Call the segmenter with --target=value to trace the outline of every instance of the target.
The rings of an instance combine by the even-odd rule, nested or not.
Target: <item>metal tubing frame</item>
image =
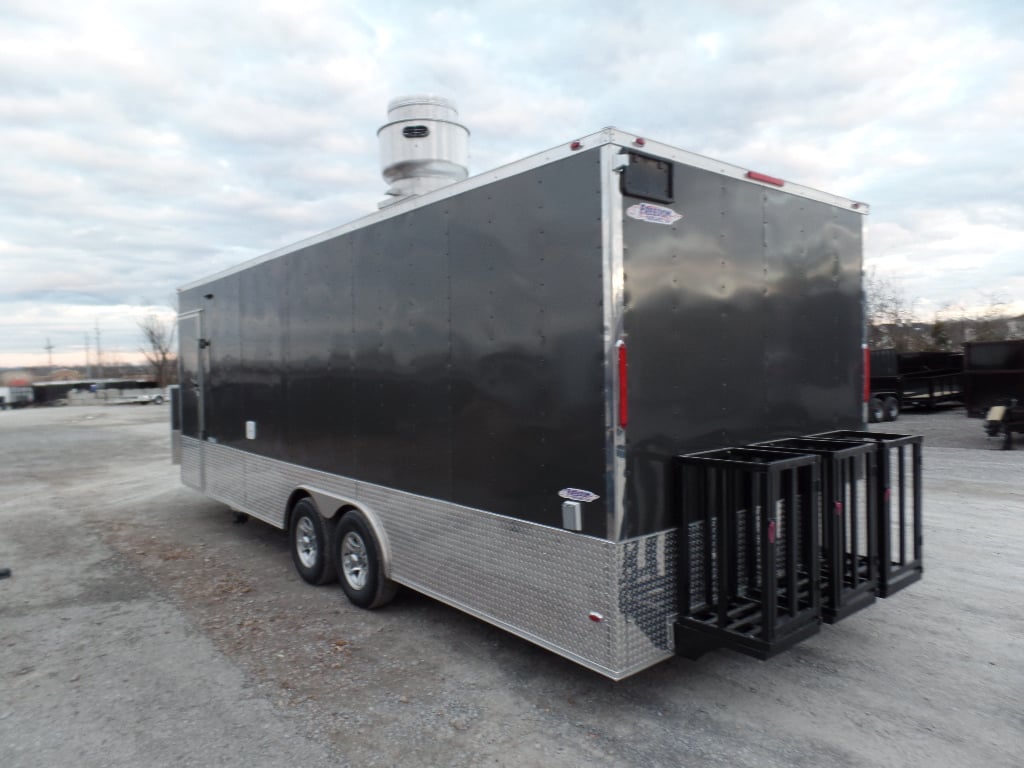
[[[821,521],[822,547],[821,558],[826,577],[822,578],[823,605],[822,613],[825,623],[834,623],[874,602],[879,582],[878,520],[876,499],[871,490],[874,482],[876,444],[860,441],[843,441],[818,438],[799,437],[757,443],[754,447],[790,454],[811,454],[819,456],[821,464],[822,500]],[[867,480],[867,487],[862,510],[857,495],[857,482],[858,468],[862,469]],[[861,521],[864,525],[865,540],[862,547],[858,535]],[[867,576],[862,578],[861,569],[866,564]]]
[[[697,509],[683,510],[680,549],[680,617],[675,626],[677,653],[694,657],[714,646],[725,646],[761,658],[771,657],[819,631],[821,610],[819,582],[818,521],[820,513],[817,490],[820,482],[818,457],[739,448],[676,457],[676,482],[683,484],[696,476],[698,487],[688,493],[683,487],[676,498],[695,500]],[[741,560],[751,563],[752,554],[748,545],[741,554],[734,521],[744,512],[757,525],[754,537],[746,524],[745,545],[755,539],[760,587],[753,596],[740,594],[737,567]],[[691,525],[702,522],[702,573],[705,588],[703,606],[693,606],[692,599]],[[784,595],[779,588],[779,557],[783,562]],[[803,578],[808,582],[805,594],[799,587]],[[753,586],[754,577],[747,571],[748,586]],[[784,541],[778,542],[775,535],[781,530]]]
[[[888,597],[920,579],[923,573],[922,460],[923,438],[919,436],[863,431],[841,430],[813,435],[809,437],[842,440],[859,440],[873,443],[877,446],[875,482],[873,489],[869,490],[874,495],[877,512],[877,534],[879,556],[878,597]],[[892,500],[894,480],[896,488],[899,535],[899,559],[892,560],[892,525],[893,519]],[[909,446],[911,450],[910,480],[913,495],[909,522],[906,494],[908,481],[905,449]],[[907,530],[912,532],[911,557],[907,557]],[[896,451],[896,476],[894,479],[891,465],[892,451]]]

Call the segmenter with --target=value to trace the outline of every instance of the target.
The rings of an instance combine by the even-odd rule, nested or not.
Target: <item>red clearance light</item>
[[[583,147],[582,142],[578,141],[573,141],[570,145],[571,150],[575,150],[574,151],[579,149]]]
[[[644,138],[640,137],[638,137],[634,139],[634,144],[637,146],[641,147],[645,146],[646,142]]]
[[[618,391],[619,395],[618,423],[621,428],[626,428],[628,424],[628,367],[627,348],[625,342],[620,340],[617,344]]]
[[[747,171],[746,177],[753,180],[769,184],[780,187],[783,187],[785,183],[784,180],[764,174],[754,171]]]

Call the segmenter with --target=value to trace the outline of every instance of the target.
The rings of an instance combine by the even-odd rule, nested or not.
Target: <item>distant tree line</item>
[[[909,300],[900,285],[871,271],[865,277],[865,311],[868,324],[868,345],[873,349],[894,348],[901,352],[943,351],[959,352],[965,342],[982,341],[994,341],[1024,338],[1024,315],[1014,315],[1008,311],[1008,303],[997,295],[983,295],[982,309],[969,312],[965,309],[952,306],[943,307],[935,313],[931,322],[914,320],[913,302]]]

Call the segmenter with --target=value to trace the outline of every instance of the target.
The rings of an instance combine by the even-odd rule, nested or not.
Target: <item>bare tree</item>
[[[143,335],[147,346],[139,348],[152,370],[158,386],[162,388],[172,381],[174,375],[176,359],[172,352],[176,325],[172,322],[168,323],[155,314],[150,314],[137,323]]]
[[[893,348],[900,352],[939,351],[959,351],[964,343],[970,341],[997,341],[1024,334],[1024,318],[1011,317],[1009,301],[999,293],[981,292],[981,303],[970,311],[961,305],[946,304],[936,311],[932,322],[915,322],[913,316],[914,302],[908,300],[901,284],[879,274],[873,269],[864,275],[865,312],[868,325],[868,344],[872,349]]]
[[[927,341],[928,347],[927,351],[950,352],[954,351],[954,345],[952,337],[953,332],[948,322],[941,316],[940,312],[936,312],[933,320],[928,330],[928,336]]]
[[[982,292],[983,305],[979,313],[972,317],[966,318],[970,334],[973,341],[995,341],[1009,338],[1010,334],[1009,323],[1008,302],[1004,297],[996,293]]]
[[[895,348],[901,351],[915,351],[921,344],[918,331],[913,323],[912,302],[908,301],[902,286],[883,276],[879,276],[873,267],[864,277],[865,309],[868,325],[868,343],[871,348]]]
[[[946,305],[937,312],[930,330],[932,347],[939,350],[959,350],[966,341],[996,341],[1013,338],[1018,329],[1018,323],[1010,314],[1008,301],[1000,295],[982,292],[981,297],[982,301],[970,310],[960,305]]]

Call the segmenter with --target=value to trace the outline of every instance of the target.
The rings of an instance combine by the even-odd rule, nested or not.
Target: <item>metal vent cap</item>
[[[378,205],[384,207],[407,197],[423,194],[468,177],[468,129],[458,121],[458,112],[453,102],[445,98],[431,95],[413,95],[393,99],[388,105],[388,122],[378,130],[383,178],[389,183],[388,198]]]

